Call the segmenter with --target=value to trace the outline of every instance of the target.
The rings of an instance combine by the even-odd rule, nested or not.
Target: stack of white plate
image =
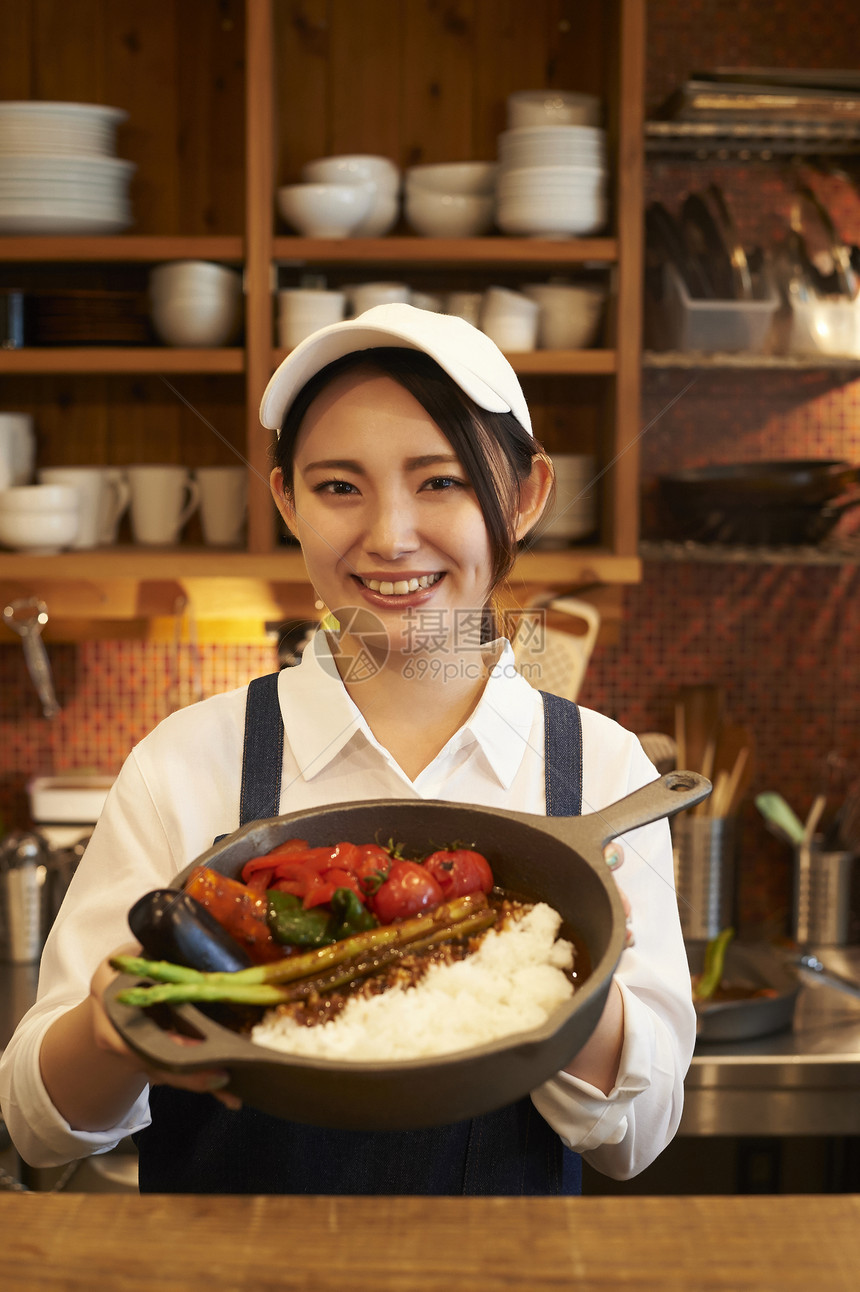
[[[121,109],[87,104],[47,102],[0,102],[0,234],[99,234],[119,232],[133,223],[128,190],[136,165],[113,156],[117,124],[128,115]]]
[[[605,133],[602,128],[588,125],[547,125],[509,129],[499,136],[499,173],[497,183],[497,223],[506,233],[538,236],[581,236],[602,230],[607,218],[607,174]]]
[[[596,478],[596,461],[593,455],[580,454],[570,455],[552,454],[552,460],[555,471],[556,485],[555,500],[551,511],[539,526],[534,545],[547,548],[563,547],[571,542],[589,537],[596,530],[598,489]]]

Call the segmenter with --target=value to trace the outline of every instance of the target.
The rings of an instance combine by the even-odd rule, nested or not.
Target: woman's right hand
[[[104,993],[118,974],[109,961],[119,955],[141,955],[141,948],[136,942],[118,949],[100,963],[91,981],[90,992],[90,1005],[94,1040],[97,1048],[120,1058],[128,1064],[130,1071],[142,1074],[150,1085],[169,1085],[179,1089],[211,1094],[227,1107],[234,1110],[241,1107],[241,1101],[223,1087],[229,1085],[230,1073],[223,1068],[205,1068],[182,1074],[147,1063],[127,1045],[110,1020],[104,1005]],[[196,1039],[171,1032],[171,1039],[179,1046],[196,1045]]]

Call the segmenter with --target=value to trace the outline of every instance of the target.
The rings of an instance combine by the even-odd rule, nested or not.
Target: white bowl
[[[491,194],[494,190],[498,166],[496,162],[473,161],[438,164],[420,164],[407,169],[405,183],[407,192],[416,186],[445,194]]]
[[[480,317],[480,329],[491,338],[500,349],[506,352],[524,352],[534,350],[537,344],[539,317],[539,306],[523,294],[505,288],[492,286],[484,294]]]
[[[513,92],[507,96],[508,127],[519,128],[546,125],[599,125],[602,118],[602,103],[598,97],[590,94],[547,89]]]
[[[151,301],[150,314],[155,331],[161,340],[173,347],[209,348],[222,346],[234,339],[239,327],[241,314],[239,297],[222,296],[205,299],[193,296],[179,299],[156,299]]]
[[[303,181],[317,183],[321,182],[350,183],[361,181],[375,182],[380,193],[395,196],[399,194],[401,179],[400,169],[394,163],[384,156],[365,154],[344,154],[315,159],[305,164],[300,172]]]
[[[507,170],[522,167],[565,165],[603,165],[606,161],[605,133],[598,128],[571,126],[548,126],[505,131],[498,137],[498,152],[500,165]]]
[[[607,290],[599,285],[543,283],[523,285],[523,292],[540,306],[538,344],[541,349],[580,349],[590,347],[597,337]]]
[[[278,292],[278,339],[280,347],[292,349],[308,336],[320,328],[342,320],[346,309],[346,292],[314,289],[288,288]]]
[[[410,287],[404,283],[375,281],[351,285],[345,288],[347,296],[350,314],[356,316],[378,305],[392,303],[408,303],[410,298]]]
[[[43,506],[42,510],[8,510],[0,505],[0,543],[15,550],[26,551],[36,554],[53,554],[72,544],[77,534],[79,522],[78,502],[75,490],[66,490],[75,496],[72,508],[51,510]],[[42,486],[43,489],[59,488],[59,486]]]
[[[374,188],[366,183],[314,183],[280,186],[277,191],[278,210],[284,220],[303,236],[329,239],[352,236],[369,214],[374,196]]]
[[[408,222],[415,232],[423,236],[438,237],[471,237],[486,233],[492,225],[495,211],[495,198],[493,194],[442,193],[417,187],[407,189],[405,200],[405,213]]]
[[[79,493],[73,485],[41,484],[15,486],[0,491],[0,511],[7,515],[14,514],[39,514],[72,510],[77,513]]]
[[[581,198],[553,198],[513,200],[499,199],[496,212],[496,222],[501,230],[508,234],[542,237],[561,237],[582,236],[599,232],[605,227],[608,216],[608,203],[601,194],[587,195]]]
[[[212,293],[237,295],[241,292],[242,278],[238,271],[217,263],[197,260],[180,260],[160,265],[150,271],[149,288],[151,297],[177,296],[182,294],[197,293],[208,295]]]

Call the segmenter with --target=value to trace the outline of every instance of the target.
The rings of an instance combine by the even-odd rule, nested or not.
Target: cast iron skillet
[[[110,1018],[128,1044],[148,1061],[182,1073],[204,1066],[228,1066],[232,1075],[230,1089],[251,1107],[296,1121],[344,1129],[406,1129],[454,1122],[476,1116],[519,1099],[569,1063],[588,1038],[599,1019],[625,940],[624,915],[616,885],[603,859],[602,847],[616,836],[700,802],[711,790],[710,782],[693,772],[672,772],[601,811],[579,817],[555,818],[436,801],[386,800],[335,805],[327,809],[300,812],[249,824],[215,845],[175,879],[180,888],[195,865],[206,865],[234,878],[247,860],[294,836],[306,839],[313,845],[395,839],[409,852],[425,853],[454,839],[468,841],[488,856],[497,884],[525,897],[552,904],[585,947],[592,969],[585,983],[538,1029],[453,1055],[411,1061],[352,1063],[292,1056],[257,1045],[187,1005],[176,1010],[183,1028],[203,1038],[199,1045],[178,1046],[145,1010],[120,1005],[115,994],[137,980],[121,974],[106,992],[105,1001]]]

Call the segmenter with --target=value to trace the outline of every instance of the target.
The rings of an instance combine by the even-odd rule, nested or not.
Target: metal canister
[[[851,915],[851,895],[852,875],[857,857],[853,851],[826,851],[821,848],[821,839],[815,838],[811,845],[801,845],[795,849],[795,877],[794,882],[793,937],[799,945],[825,945],[842,946],[847,945]]]
[[[0,848],[0,956],[6,963],[21,964],[32,963],[39,960],[44,943],[43,890],[47,873],[45,844],[37,835],[15,832],[4,839]]]
[[[735,824],[733,818],[697,816],[691,813],[684,813],[672,819],[672,832],[676,888],[681,926],[686,940],[709,940],[734,923],[735,895]]]

